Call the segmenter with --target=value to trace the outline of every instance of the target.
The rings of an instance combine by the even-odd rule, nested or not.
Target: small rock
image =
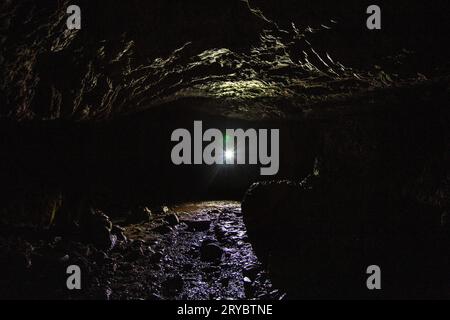
[[[261,270],[261,267],[257,265],[252,264],[244,267],[243,272],[244,277],[247,277],[251,279],[255,279],[258,274]]]
[[[94,260],[97,262],[101,263],[108,259],[108,255],[103,251],[100,250],[96,252],[94,256]]]
[[[155,263],[156,263],[160,262],[163,256],[163,253],[158,251],[159,252],[156,252],[150,256],[150,262]]]
[[[145,246],[146,245],[145,241],[144,241],[140,239],[137,239],[132,241],[132,247],[135,248],[141,248]]]
[[[214,238],[210,237],[205,237],[202,242],[202,245],[213,244],[217,242]]]
[[[98,288],[93,291],[93,299],[98,300],[110,300],[110,295],[111,297],[112,292],[111,288],[107,287],[105,288]]]
[[[125,262],[126,263],[122,263],[119,268],[121,269],[119,270],[125,271],[129,271],[133,269],[133,265],[129,263]]]
[[[184,286],[184,282],[183,278],[179,275],[175,275],[166,279],[162,284],[162,286],[164,291],[169,294],[173,294],[177,293],[182,290]]]
[[[166,206],[155,206],[151,208],[152,212],[157,215],[163,215],[168,213],[169,212],[169,208]]]
[[[202,272],[203,272],[210,275],[220,271],[220,268],[213,266],[209,266],[202,268]]]
[[[147,239],[147,243],[150,245],[154,246],[158,245],[160,241],[156,239],[152,238],[154,239]]]
[[[185,263],[182,267],[183,271],[191,271],[193,268],[194,267],[192,263]]]
[[[150,267],[151,269],[157,271],[161,271],[162,269],[161,265],[159,264],[151,264]]]
[[[267,294],[267,295],[269,299],[274,300],[278,300],[278,298],[279,298],[281,294],[279,290],[277,289],[272,290],[270,293]]]
[[[167,225],[162,225],[157,227],[153,229],[151,230],[153,231],[161,234],[165,234],[173,232],[173,231],[172,227],[171,227]]]
[[[152,215],[152,211],[146,207],[140,206],[136,208],[132,210],[131,210],[127,218],[126,223],[131,224],[143,223],[151,221],[150,220]]]
[[[111,232],[112,228],[112,223],[107,215],[105,214],[100,210],[91,208],[90,213],[87,217],[87,221],[88,227],[92,228],[95,233],[95,229],[100,227],[104,227],[109,231],[107,232]]]
[[[255,293],[255,289],[252,282],[250,278],[246,277],[245,276],[243,280],[244,284],[244,290],[246,297],[250,297]]]
[[[221,283],[223,287],[228,287],[229,285],[229,280],[231,279],[227,278],[223,278],[220,280],[220,284]]]
[[[112,234],[111,236],[110,231],[107,227],[103,227],[98,229],[96,233],[92,234],[91,235],[91,239],[94,245],[95,245],[103,249],[108,249],[112,247],[113,245]]]
[[[154,293],[150,293],[149,298],[148,296],[148,300],[155,301],[163,300],[161,299],[163,298],[159,295]]]
[[[173,214],[170,214],[165,217],[165,221],[171,226],[174,226],[179,224],[180,222],[178,217],[175,213],[171,213]]]
[[[116,225],[113,225],[111,232],[113,234],[117,236],[117,240],[127,242],[128,239],[127,238],[124,233],[125,231],[125,229]]]
[[[200,260],[213,262],[214,261],[220,261],[222,258],[223,253],[223,249],[219,246],[217,244],[211,243],[202,243],[202,245],[200,249],[201,258],[202,259]]]
[[[188,225],[188,230],[193,231],[205,231],[209,230],[211,222],[211,220],[183,220],[182,222],[186,223],[187,227]]]
[[[223,227],[219,225],[217,225],[214,227],[214,231],[216,236],[219,241],[222,241],[226,239],[227,237],[227,230]]]
[[[89,214],[86,215],[85,219],[82,224],[82,226],[85,230],[89,239],[95,245],[103,249],[111,249],[115,244],[117,240],[116,236],[111,235],[112,223],[107,215],[106,215],[100,210],[95,209],[91,208]]]
[[[123,232],[121,233],[125,232],[125,228],[121,227],[118,225],[113,225],[112,230],[110,230],[114,233],[115,232]]]
[[[117,236],[115,235],[110,235],[110,243],[111,243],[108,249],[111,250],[114,248],[117,243]]]
[[[142,247],[139,247],[139,248],[132,250],[127,256],[127,261],[135,261],[139,259],[144,256],[144,253]]]

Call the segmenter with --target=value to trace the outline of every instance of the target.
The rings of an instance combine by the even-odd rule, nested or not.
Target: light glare
[[[234,151],[232,150],[226,150],[225,152],[225,156],[226,160],[232,160],[234,157]]]

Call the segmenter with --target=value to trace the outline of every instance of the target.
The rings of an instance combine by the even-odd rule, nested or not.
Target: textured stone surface
[[[200,1],[187,6],[163,1],[134,5],[127,4],[103,7],[99,4],[82,3],[87,12],[84,18],[85,23],[80,31],[65,31],[65,19],[64,2],[61,6],[42,4],[4,2],[2,16],[8,19],[6,42],[1,49],[5,61],[2,73],[1,86],[5,103],[0,114],[10,119],[57,119],[88,120],[105,119],[117,114],[140,111],[176,100],[195,101],[197,105],[214,106],[213,112],[233,117],[252,119],[280,117],[308,111],[313,105],[338,98],[342,100],[369,87],[389,87],[395,79],[394,75],[385,75],[383,71],[358,74],[342,65],[325,51],[314,49],[314,41],[319,46],[341,35],[332,31],[335,23],[325,19],[312,28],[299,29],[294,24],[285,30],[279,28],[275,22],[265,18],[261,12],[249,8],[247,1],[221,1],[212,6]],[[182,6],[185,13],[182,17],[170,6]],[[131,16],[133,23],[125,25],[116,21],[130,21]]]

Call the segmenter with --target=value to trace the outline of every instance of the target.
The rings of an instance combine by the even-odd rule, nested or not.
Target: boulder
[[[141,223],[149,222],[152,216],[152,214],[151,210],[146,207],[142,206],[138,206],[129,212],[129,214],[127,218],[126,223],[130,224],[134,224]]]
[[[438,292],[437,288],[443,288],[441,281],[448,278],[448,274],[445,270],[448,256],[445,249],[435,209],[412,202],[407,202],[380,191],[370,195],[354,181],[353,189],[341,181],[311,176],[301,182],[287,181],[275,181],[255,183],[247,192],[242,204],[242,209],[250,240],[258,257],[268,268],[275,285],[287,291],[290,298],[371,298],[375,295],[366,288],[366,270],[371,264],[379,265],[383,271],[383,297],[406,297],[424,296],[423,288],[430,288],[430,292]],[[422,270],[434,270],[425,276]],[[409,281],[414,276],[415,282]]]
[[[224,250],[217,244],[208,242],[203,242],[201,248],[200,247],[201,260],[205,261],[214,262],[220,261],[222,258]]]

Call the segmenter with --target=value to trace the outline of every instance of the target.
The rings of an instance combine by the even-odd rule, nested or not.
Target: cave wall
[[[364,2],[349,1],[350,9],[336,3],[285,1],[281,4],[256,0],[248,2],[254,8],[261,8],[263,13],[250,9],[246,1],[159,1],[135,2],[78,1],[83,10],[83,28],[75,33],[65,30],[65,12],[68,2],[4,1],[1,5],[0,131],[2,135],[0,149],[4,155],[1,163],[2,199],[8,215],[17,217],[30,210],[50,217],[66,194],[75,194],[74,198],[88,197],[110,207],[121,207],[116,202],[133,203],[151,195],[152,199],[163,200],[200,195],[224,195],[239,198],[251,182],[260,179],[254,169],[244,167],[216,177],[212,188],[209,170],[172,168],[167,158],[169,147],[168,135],[174,128],[190,126],[195,117],[208,119],[212,125],[219,127],[224,123],[245,127],[280,127],[283,135],[280,173],[278,178],[301,179],[311,171],[318,160],[327,175],[372,182],[380,189],[401,190],[417,198],[444,202],[448,138],[445,124],[448,119],[445,107],[448,96],[448,56],[440,37],[448,20],[441,18],[444,12],[426,4],[384,3],[388,17],[396,16],[394,25],[387,24],[389,36],[377,34],[354,37],[362,22],[353,15],[364,8]],[[372,58],[394,52],[402,46],[414,45],[418,51],[428,53],[393,61],[396,67],[382,65],[376,70],[365,59],[367,52],[379,51]],[[418,43],[397,41],[406,34],[419,37]],[[231,175],[234,188],[222,185]],[[336,15],[340,18],[337,24],[328,21]],[[352,65],[361,65],[370,70],[356,69]],[[362,39],[360,44],[352,44],[355,38]],[[304,31],[311,24],[315,32]],[[189,186],[195,178],[197,182],[194,189]],[[418,84],[407,91],[400,88]],[[418,78],[417,71],[426,73]],[[430,20],[438,22],[429,27]]]

